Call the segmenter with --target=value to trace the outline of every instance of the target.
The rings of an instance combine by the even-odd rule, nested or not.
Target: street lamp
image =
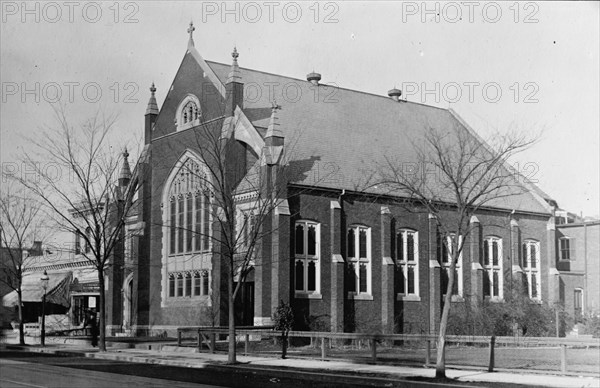
[[[45,346],[45,309],[46,295],[49,281],[49,277],[46,271],[46,269],[40,279],[41,286],[43,290],[42,305],[42,310],[41,333],[41,346]]]

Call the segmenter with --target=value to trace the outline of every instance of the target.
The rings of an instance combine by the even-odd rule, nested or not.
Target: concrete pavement
[[[138,348],[127,348],[109,347],[107,352],[100,352],[86,344],[66,343],[58,343],[51,339],[45,348],[34,345],[22,347],[15,345],[6,345],[14,349],[15,347],[27,351],[94,358],[126,362],[133,362],[195,368],[201,368],[207,365],[217,365],[226,363],[228,355],[220,353],[213,354],[206,352],[200,353],[192,352],[193,348],[178,348],[172,345],[159,345],[155,343],[137,344]],[[387,365],[361,364],[350,361],[323,361],[319,359],[293,358],[283,359],[265,356],[247,356],[239,355],[240,368],[281,369],[301,371],[305,373],[316,373],[339,374],[352,373],[356,375],[389,377],[416,377],[433,378],[436,372],[433,368]],[[480,369],[463,369],[447,368],[447,377],[463,382],[486,383],[509,383],[549,387],[600,387],[600,374],[596,376],[565,376],[517,371],[502,371],[490,373]]]

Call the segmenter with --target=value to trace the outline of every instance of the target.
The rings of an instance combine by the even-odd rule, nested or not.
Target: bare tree
[[[44,205],[46,213],[51,216],[60,230],[77,236],[77,240],[82,242],[82,248],[74,247],[75,253],[81,254],[97,271],[99,286],[99,322],[100,336],[99,347],[102,352],[106,350],[105,280],[106,272],[112,264],[111,260],[123,238],[125,218],[131,204],[133,189],[117,183],[121,159],[109,145],[109,136],[116,123],[115,116],[104,116],[98,113],[75,128],[67,118],[63,107],[54,108],[57,125],[43,128],[38,137],[29,140],[35,147],[35,153],[26,152],[23,156],[24,162],[32,174],[16,178]]]
[[[184,164],[181,169],[202,181],[206,191],[211,195],[210,211],[213,227],[211,233],[179,225],[176,230],[191,232],[199,238],[208,238],[212,242],[213,254],[218,255],[227,280],[228,342],[228,363],[236,363],[235,304],[247,276],[254,266],[262,265],[254,261],[266,237],[273,233],[279,227],[272,222],[275,210],[287,200],[286,189],[286,165],[282,135],[277,128],[276,110],[281,108],[275,105],[272,110],[271,123],[265,137],[265,145],[256,159],[252,160],[250,166],[242,145],[235,140],[234,129],[237,116],[201,124],[194,130],[195,148],[202,160],[203,166],[198,170],[194,164]]]
[[[22,286],[24,274],[27,267],[26,259],[28,255],[27,248],[35,240],[41,240],[50,236],[42,223],[41,204],[37,202],[21,187],[12,182],[3,174],[3,188],[0,194],[0,247],[4,247],[4,260],[0,261],[0,270],[3,274],[0,280],[17,293],[17,302],[19,326],[19,341],[21,345],[25,344],[24,335],[24,327],[22,305]]]
[[[528,183],[516,172],[508,166],[507,159],[531,147],[538,137],[514,131],[492,135],[487,142],[480,138],[470,128],[457,124],[448,128],[427,128],[422,142],[413,141],[412,145],[416,153],[416,160],[408,161],[398,157],[386,156],[383,164],[378,167],[376,181],[388,193],[408,199],[408,203],[415,203],[435,217],[440,235],[447,237],[440,240],[450,256],[450,262],[437,343],[436,377],[445,378],[445,354],[446,332],[455,278],[455,268],[464,246],[465,241],[471,232],[469,221],[483,206],[498,206],[505,199],[523,194]]]

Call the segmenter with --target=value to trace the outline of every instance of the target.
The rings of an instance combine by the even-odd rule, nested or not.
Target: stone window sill
[[[298,299],[322,299],[322,295],[319,293],[310,293],[298,291],[296,291],[295,294],[295,298]]]
[[[359,294],[355,294],[354,292],[349,292],[348,295],[348,299],[359,300],[373,300],[373,296],[370,294],[363,293]]]
[[[418,295],[411,295],[397,294],[396,300],[399,301],[418,302],[422,301],[421,300],[421,297]]]

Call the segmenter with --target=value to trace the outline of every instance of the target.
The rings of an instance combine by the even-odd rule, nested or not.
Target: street
[[[206,364],[199,368],[179,367],[156,364],[147,364],[29,352],[11,351],[0,351],[0,388],[22,388],[26,387],[67,388],[176,387],[283,387],[288,388],[309,386],[313,388],[338,387],[358,388],[363,387],[399,387],[482,386],[478,384],[456,383],[448,384],[428,381],[389,379],[365,375],[357,376],[285,369],[258,368],[243,364],[233,366],[210,364]]]
[[[66,388],[71,387],[75,388],[142,387],[178,387],[182,388],[195,387],[219,387],[215,385],[208,385],[150,377],[107,372],[113,368],[117,370],[131,366],[127,363],[108,362],[99,360],[79,358],[33,355],[26,353],[15,353],[9,354],[3,353],[0,362],[0,388],[40,387],[49,388]],[[147,364],[146,369],[156,368]]]

